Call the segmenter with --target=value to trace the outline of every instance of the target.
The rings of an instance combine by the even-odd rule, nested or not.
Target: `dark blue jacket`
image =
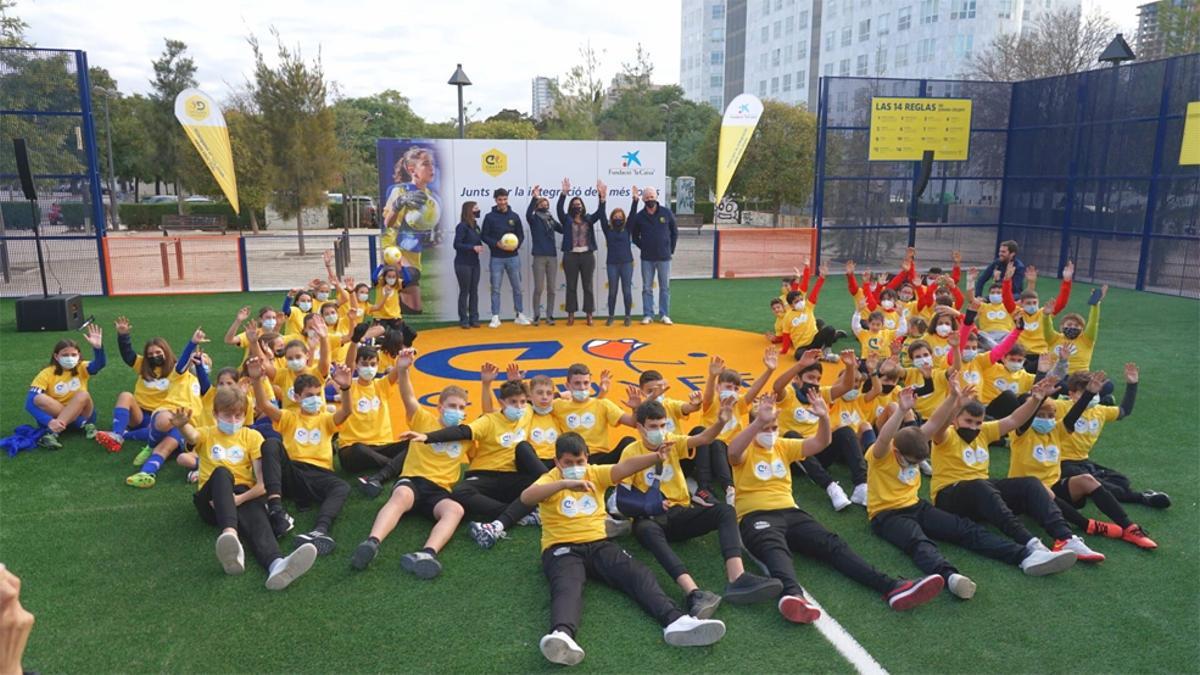
[[[550,216],[547,223],[536,213],[535,208],[538,198],[532,198],[526,212],[526,219],[529,225],[532,244],[532,255],[542,257],[557,257],[557,248],[555,236],[555,232],[562,232],[561,224]]]
[[[563,239],[561,248],[564,253],[571,252],[575,245],[573,241],[573,220],[564,210],[566,195],[560,193],[557,203],[557,211],[562,227]],[[600,221],[603,225],[607,223],[607,218],[605,213],[606,201],[599,201],[597,212],[589,215],[584,213],[584,219],[588,224],[588,251],[593,253],[597,248],[597,244],[594,226],[595,222]]]
[[[645,261],[667,261],[671,259],[677,245],[678,231],[673,213],[660,202],[652,215],[644,208],[635,214],[631,213],[627,225],[630,230],[633,243],[641,250],[641,259]]]
[[[454,265],[460,265],[479,266],[479,255],[473,248],[482,244],[480,230],[477,225],[470,225],[461,221],[456,227],[453,245],[455,252]]]
[[[519,248],[524,239],[524,230],[519,215],[510,208],[505,212],[501,213],[496,206],[484,216],[481,232],[481,241],[490,248],[492,258],[510,258],[518,255]],[[515,234],[518,240],[518,247],[512,251],[506,251],[498,247],[498,242],[503,235],[509,233]]]
[[[627,214],[625,223],[619,230],[610,225],[607,218],[601,222],[602,228],[606,238],[607,251],[606,264],[612,265],[634,262],[631,247],[632,239],[629,227],[629,218]],[[636,207],[636,199],[628,212],[634,214]]]
[[[999,270],[1002,276],[1008,265],[997,259],[981,272],[975,283],[975,293],[977,297],[986,297],[985,290],[992,282],[995,271]],[[1018,258],[1013,260],[1015,270],[1012,280],[1012,288],[1014,297],[1018,297],[1024,289],[1026,264]]]

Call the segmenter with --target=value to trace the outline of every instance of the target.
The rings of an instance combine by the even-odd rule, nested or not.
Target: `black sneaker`
[[[359,477],[356,482],[357,489],[368,499],[373,499],[381,493],[383,488],[381,481],[373,477],[368,478],[364,477]]]
[[[723,596],[727,601],[733,604],[749,604],[776,600],[781,594],[783,589],[782,582],[777,579],[759,576],[745,572],[734,581],[727,584]]]
[[[840,340],[849,336],[844,330],[839,329],[835,331],[835,340]]]
[[[700,589],[696,589],[687,595],[687,613],[691,616],[698,619],[708,619],[712,617],[720,604],[722,597],[714,593]]]
[[[378,553],[379,544],[371,539],[367,539],[358,545],[352,555],[351,562],[352,568],[356,570],[364,570],[371,563]]]
[[[294,526],[294,520],[278,503],[268,507],[268,517],[275,537],[279,538],[292,530]]]
[[[409,572],[421,579],[431,579],[439,575],[442,570],[442,565],[435,555],[430,554],[423,551],[418,551],[406,554],[401,559],[401,565],[404,570]]]
[[[1147,490],[1140,493],[1144,504],[1153,508],[1164,509],[1170,507],[1171,503],[1170,497],[1165,493],[1153,490]]]
[[[327,555],[333,551],[336,545],[334,540],[326,533],[320,530],[314,530],[309,532],[297,535],[295,538],[298,546],[308,543],[312,543],[317,549],[318,555],[322,556]]]
[[[707,486],[702,486],[697,488],[691,499],[692,503],[698,506],[705,507],[717,506],[718,501],[715,496]]]

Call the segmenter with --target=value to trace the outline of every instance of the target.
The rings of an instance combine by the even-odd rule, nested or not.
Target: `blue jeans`
[[[608,313],[610,317],[615,315],[618,286],[620,286],[623,297],[626,317],[630,315],[632,303],[632,279],[634,263],[630,261],[625,263],[607,264],[608,294]]]
[[[519,255],[507,258],[490,258],[489,263],[491,305],[492,315],[500,315],[500,292],[502,281],[502,275],[507,274],[512,291],[515,311],[519,314],[523,314],[523,302],[521,282],[520,260]]]
[[[655,316],[653,299],[653,283],[656,273],[658,278],[659,288],[659,305],[657,317],[661,318],[669,314],[670,293],[669,288],[670,268],[671,260],[651,261],[643,259],[641,265],[643,287],[642,291],[643,307],[643,315],[651,317]]]

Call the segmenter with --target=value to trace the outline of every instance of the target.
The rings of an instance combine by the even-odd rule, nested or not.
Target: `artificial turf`
[[[22,602],[37,616],[24,667],[49,672],[203,671],[207,672],[550,671],[536,647],[548,618],[548,592],[540,569],[537,528],[520,528],[490,552],[479,551],[461,529],[443,554],[445,573],[428,583],[400,571],[399,555],[421,546],[430,524],[417,515],[404,519],[368,572],[353,573],[346,561],[382,503],[352,495],[333,530],[339,548],[285,593],[263,589],[264,574],[252,562],[242,578],[224,577],[212,553],[215,531],[197,519],[181,469],[168,464],[154,490],[135,490],[125,485],[135,448],[110,455],[80,436],[64,435],[66,449],[0,459],[0,559],[23,579]],[[812,562],[797,560],[799,580],[886,669],[896,672],[1194,672],[1200,663],[1199,431],[1200,305],[1192,300],[1113,289],[1107,297],[1093,364],[1118,378],[1126,360],[1140,364],[1142,383],[1134,415],[1105,429],[1092,457],[1132,475],[1135,485],[1170,492],[1175,504],[1164,512],[1131,505],[1131,514],[1161,546],[1151,553],[1119,541],[1088,538],[1109,560],[1046,578],[1026,578],[1017,570],[945,544],[942,550],[980,585],[975,599],[964,603],[945,595],[909,614],[891,613],[875,594]],[[725,640],[711,648],[680,650],[664,645],[657,625],[615,591],[589,584],[579,642],[588,653],[582,669],[610,671],[844,672],[851,668],[813,627],[786,625],[771,606],[722,607],[716,615],[729,625]],[[123,313],[133,322],[135,342],[156,333],[181,346],[198,324],[215,339],[210,349],[218,366],[237,362],[239,351],[218,342],[239,305],[277,304],[278,293],[181,297],[87,298],[86,309],[104,324],[110,366],[89,385],[106,427],[115,396],[134,379],[117,355],[111,319]],[[673,320],[762,332],[771,326],[767,301],[778,289],[773,280],[673,282]],[[0,301],[0,435],[29,420],[22,408],[27,381],[43,366],[58,335],[16,334],[12,301]],[[906,556],[871,534],[862,509],[833,512],[824,493],[806,480],[796,480],[796,501],[884,571],[906,577],[919,573]],[[720,591],[724,575],[714,534],[677,547],[703,587]],[[817,314],[843,327],[853,308],[838,278],[822,295]],[[653,568],[669,593],[679,593],[646,552],[627,539],[624,545]],[[1078,284],[1069,309],[1083,311],[1090,286]],[[1006,474],[1008,452],[993,453],[992,475]],[[297,533],[309,529],[315,513],[297,514]],[[1053,280],[1042,281],[1043,297],[1054,295]]]

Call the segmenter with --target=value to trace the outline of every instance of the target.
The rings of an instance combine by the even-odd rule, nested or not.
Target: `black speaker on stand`
[[[25,139],[16,138],[12,141],[20,180],[25,198],[29,201],[40,280],[43,292],[41,296],[33,295],[19,298],[15,303],[17,331],[59,331],[78,330],[84,323],[82,299],[79,294],[49,294],[46,279],[45,262],[40,239],[40,215],[36,205],[37,196],[30,169]]]

